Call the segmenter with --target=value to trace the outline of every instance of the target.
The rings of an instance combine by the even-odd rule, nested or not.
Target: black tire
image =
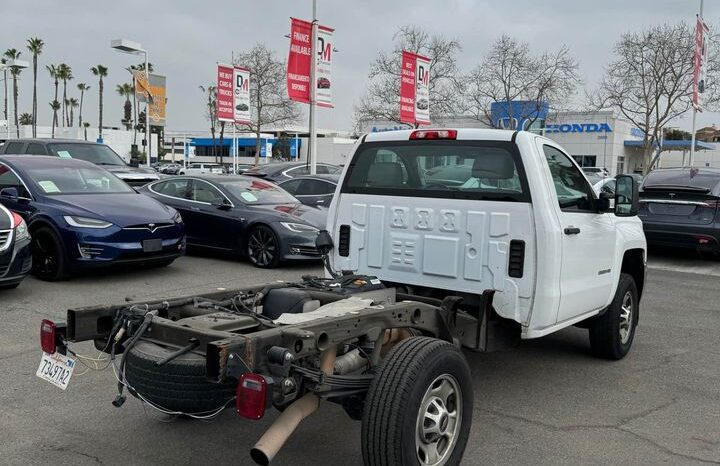
[[[67,278],[67,258],[63,247],[61,241],[50,227],[40,227],[32,232],[31,255],[32,253],[32,272],[38,279],[46,281],[58,281]]]
[[[247,256],[251,263],[257,267],[262,268],[274,268],[279,265],[281,256],[280,243],[275,233],[270,227],[263,225],[258,225],[249,232],[247,243]]]
[[[187,353],[161,366],[155,366],[156,362],[162,360],[175,351],[141,339],[129,351],[126,357],[125,376],[130,387],[150,402],[167,410],[195,414],[212,412],[228,404],[235,394],[237,382],[213,383],[207,380],[205,374],[206,360],[204,356],[192,353]]]
[[[445,435],[438,435],[442,461],[436,464],[455,465],[460,463],[467,443],[472,421],[473,393],[469,367],[460,350],[450,343],[430,337],[411,337],[397,344],[383,361],[370,387],[366,397],[362,423],[362,452],[365,466],[413,466],[422,464],[419,451],[425,452],[427,447],[421,438],[418,422],[419,416],[423,415],[423,426],[441,425],[441,430],[450,429],[449,416],[454,412],[459,420],[455,422],[452,435],[454,442],[449,444]],[[432,388],[441,389],[446,383],[459,393],[447,397],[443,405],[446,409],[438,424],[425,424],[430,419],[420,412],[429,412],[433,403]]]
[[[621,272],[615,297],[603,314],[592,319],[589,326],[589,335],[592,354],[597,357],[614,360],[619,360],[626,356],[632,345],[639,316],[639,299],[636,285],[632,276]],[[625,317],[628,301],[630,305],[630,315]]]
[[[7,290],[16,289],[19,285],[21,283],[13,283],[15,284],[4,285],[0,285],[0,290]]]

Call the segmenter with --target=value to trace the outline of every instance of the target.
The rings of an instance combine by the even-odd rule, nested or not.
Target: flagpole
[[[689,167],[692,168],[694,163],[694,159],[696,139],[696,126],[697,106],[693,104],[693,112],[691,130],[691,144],[689,158]],[[704,0],[700,0],[700,7],[699,18],[702,20]],[[703,33],[703,43],[705,38]]]
[[[316,174],[317,164],[317,148],[316,125],[316,117],[315,113],[316,107],[316,91],[317,85],[316,81],[317,45],[317,0],[313,0],[312,16],[311,51],[310,86],[309,134],[309,149],[308,156],[310,163],[310,174]]]

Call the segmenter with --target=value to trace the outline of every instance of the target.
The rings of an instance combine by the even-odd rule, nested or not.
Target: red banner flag
[[[228,65],[223,65],[219,64],[217,68],[217,119],[221,121],[226,121],[230,122],[234,121],[234,116],[233,73],[233,67]]]
[[[292,100],[305,103],[310,103],[310,73],[311,61],[312,27],[311,23],[300,19],[291,18],[290,48],[288,60],[287,73],[287,89],[289,98]]]
[[[403,50],[401,64],[400,103],[400,121],[404,123],[414,124],[430,124],[429,111],[429,71],[430,59],[411,52]]]

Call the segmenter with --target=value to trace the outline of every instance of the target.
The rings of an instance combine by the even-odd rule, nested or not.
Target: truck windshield
[[[528,201],[529,197],[524,174],[518,167],[519,159],[512,143],[488,141],[408,141],[404,142],[389,142],[367,143],[359,148],[350,165],[342,192],[353,193],[426,197]]]
[[[97,165],[108,166],[125,166],[126,164],[119,155],[106,145],[100,144],[74,143],[56,143],[49,146],[51,154],[63,158],[71,158],[83,160]]]

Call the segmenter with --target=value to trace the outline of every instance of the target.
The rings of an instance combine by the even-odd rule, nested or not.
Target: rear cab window
[[[530,202],[530,195],[525,174],[517,147],[514,143],[505,141],[425,140],[421,141],[388,141],[364,143],[358,149],[351,162],[343,183],[342,193],[458,199],[491,200],[518,202]]]

